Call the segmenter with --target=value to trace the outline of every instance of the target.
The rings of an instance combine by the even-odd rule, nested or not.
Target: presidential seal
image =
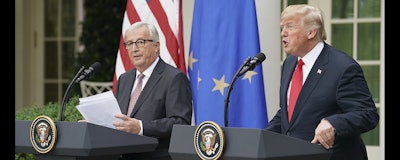
[[[52,119],[47,116],[38,116],[32,123],[30,129],[30,140],[33,147],[37,152],[42,153],[47,153],[52,150],[55,144],[57,135],[56,136],[57,132],[55,124]]]
[[[202,159],[205,160],[213,160],[218,159],[221,155],[223,151],[224,145],[224,135],[222,130],[220,126],[216,123],[212,121],[204,121],[197,127],[194,136],[194,146],[198,156]]]

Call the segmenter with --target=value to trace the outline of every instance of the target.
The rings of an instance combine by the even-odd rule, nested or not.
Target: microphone
[[[64,94],[63,99],[61,103],[60,110],[60,121],[63,121],[64,119],[64,112],[66,105],[67,100],[69,97],[69,92],[73,85],[77,83],[78,83],[84,79],[88,78],[90,75],[94,74],[95,71],[101,68],[101,64],[98,62],[96,62],[93,64],[87,69],[86,70],[84,66],[81,67],[69,84]]]
[[[252,70],[258,65],[266,59],[265,54],[261,52],[256,55],[256,56],[252,58],[248,57],[243,63],[240,67],[236,72],[228,88],[228,90],[226,96],[224,108],[224,119],[225,127],[228,127],[228,109],[229,99],[231,92],[233,88],[234,83],[237,79],[239,77],[249,70]]]
[[[265,54],[261,52],[260,52],[247,63],[244,66],[240,71],[238,75],[239,76],[243,75],[246,72],[250,70],[250,71],[254,69],[257,65],[261,64],[266,58]]]
[[[79,77],[75,80],[75,83],[78,83],[83,80],[86,79],[91,76],[95,72],[101,68],[101,64],[98,62],[93,63],[88,69],[83,70],[83,71]]]

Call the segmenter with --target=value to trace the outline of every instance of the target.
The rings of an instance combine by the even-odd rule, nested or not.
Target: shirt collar
[[[152,73],[155,67],[159,60],[159,57],[157,57],[155,61],[145,70],[144,69],[143,74],[145,75],[145,79],[147,77],[151,77],[150,76]],[[138,70],[136,73],[136,76],[137,78],[140,73]]]
[[[318,42],[316,46],[309,52],[303,57],[301,58],[303,61],[305,65],[309,66],[313,66],[313,65],[320,54],[324,46],[324,43],[322,42]],[[299,58],[300,60],[300,57]]]

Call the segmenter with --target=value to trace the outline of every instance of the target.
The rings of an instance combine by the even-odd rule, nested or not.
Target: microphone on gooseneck
[[[72,81],[69,84],[64,94],[63,99],[61,103],[60,110],[60,121],[63,121],[64,119],[64,112],[69,96],[69,92],[73,85],[78,83],[83,80],[86,79],[91,76],[95,72],[101,68],[101,64],[98,62],[93,63],[89,68],[85,68],[83,65],[80,69],[76,74]]]
[[[259,53],[255,56],[247,63],[244,66],[240,71],[238,75],[239,76],[243,75],[245,73],[250,70],[250,71],[254,69],[257,65],[261,64],[266,58],[265,54],[261,52]]]
[[[75,80],[75,83],[78,83],[83,80],[88,78],[98,70],[101,68],[101,64],[98,62],[96,62],[92,64],[89,68],[84,70],[80,76]]]
[[[229,98],[234,84],[238,77],[239,77],[245,73],[250,70],[252,70],[258,65],[262,63],[266,58],[264,54],[265,53],[259,52],[257,55],[252,58],[248,57],[243,63],[240,67],[236,72],[228,88],[228,90],[226,96],[224,108],[224,119],[225,127],[228,127],[229,125],[228,116],[228,112]]]

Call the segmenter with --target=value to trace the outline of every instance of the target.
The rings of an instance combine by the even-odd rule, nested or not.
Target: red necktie
[[[299,93],[302,87],[303,77],[302,67],[304,63],[301,58],[298,62],[297,66],[292,76],[292,80],[290,92],[289,98],[288,117],[288,121],[290,122],[294,109],[298,96]]]
[[[137,79],[138,81],[137,85],[134,91],[131,96],[131,98],[129,104],[127,116],[130,116],[131,113],[140,94],[142,89],[142,79],[144,78],[144,74],[139,74]]]

